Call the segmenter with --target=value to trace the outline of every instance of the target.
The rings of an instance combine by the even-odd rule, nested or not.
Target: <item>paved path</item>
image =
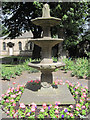
[[[16,82],[16,85],[15,86],[19,85],[17,84],[22,84],[22,85],[27,83],[27,81],[31,80],[40,79],[40,78],[41,73],[40,72],[38,73],[29,73],[25,71],[26,72],[23,72],[21,76],[17,76],[16,79],[13,79],[13,77],[10,81],[4,80],[1,79],[0,82],[0,88],[1,86],[0,91],[1,93],[5,93],[7,90],[9,86],[13,86],[13,84],[11,83]],[[79,82],[84,86],[88,85],[87,86],[89,85],[88,80],[84,79],[77,79],[76,77],[72,77],[70,76],[70,72],[66,73],[63,72],[65,71],[60,71],[62,70],[55,72],[53,72],[53,74],[54,80],[58,79],[63,80],[64,83],[67,79],[68,80],[74,84],[78,82]],[[2,118],[6,117],[6,114],[4,113],[2,113]],[[0,112],[1,114],[1,110]]]

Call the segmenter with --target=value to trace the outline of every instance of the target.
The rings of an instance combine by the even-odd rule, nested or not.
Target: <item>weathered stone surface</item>
[[[50,9],[48,4],[47,3],[43,6],[42,13],[42,17],[50,17]]]
[[[24,102],[22,103],[27,104],[29,104],[33,102],[34,102],[38,105],[42,105],[43,103],[50,104],[54,104],[56,100],[57,101],[61,101],[60,102],[62,105],[67,104],[67,105],[71,104],[75,104],[75,102],[72,95],[71,94],[69,90],[66,85],[59,85],[57,89],[51,87],[49,88],[41,88],[41,90],[36,91],[32,91],[26,88],[25,89],[23,94],[22,95],[21,100],[20,98],[20,103]]]

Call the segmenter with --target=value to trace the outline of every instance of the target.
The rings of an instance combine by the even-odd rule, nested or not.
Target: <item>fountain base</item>
[[[21,103],[23,103],[27,105],[32,103],[33,102],[37,104],[38,105],[43,105],[41,104],[46,103],[47,105],[51,104],[53,105],[55,104],[55,100],[56,101],[60,102],[61,105],[66,105],[75,104],[75,101],[69,90],[66,85],[58,85],[58,88],[53,88],[52,86],[46,89],[47,88],[40,87],[42,88],[37,91],[33,91],[27,88],[25,88],[24,92],[21,97],[20,102]],[[25,99],[26,98],[28,99]]]
[[[47,88],[51,87],[51,85],[53,82],[53,77],[52,72],[42,72],[41,77],[41,85],[42,87]]]

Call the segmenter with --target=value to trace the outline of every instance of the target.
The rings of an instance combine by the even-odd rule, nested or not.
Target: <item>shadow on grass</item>
[[[9,64],[13,65],[20,64],[24,62],[26,62],[24,61],[30,59],[30,57],[28,56],[8,56],[6,57],[0,58],[0,63],[3,64]],[[11,67],[11,66],[10,65],[10,67]]]

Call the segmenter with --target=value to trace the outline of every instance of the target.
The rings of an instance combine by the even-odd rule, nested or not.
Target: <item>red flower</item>
[[[32,82],[33,82],[33,80],[29,81]]]
[[[17,84],[15,83],[17,82],[13,82],[13,85]]]
[[[37,82],[37,80],[33,81],[36,82]]]

